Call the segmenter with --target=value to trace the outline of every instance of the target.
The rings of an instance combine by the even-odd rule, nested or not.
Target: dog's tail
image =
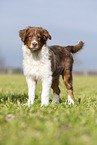
[[[74,53],[75,53],[82,49],[84,45],[84,42],[83,41],[79,41],[79,43],[77,45],[73,46],[67,46],[66,48],[69,52]]]

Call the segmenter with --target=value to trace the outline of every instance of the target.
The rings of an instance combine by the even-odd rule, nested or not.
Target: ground
[[[70,105],[70,107],[67,103],[67,96],[66,89],[61,78],[60,83],[60,87],[61,91],[60,98],[60,103],[56,104],[51,104],[52,97],[53,95],[51,90],[50,106],[46,107],[40,107],[41,103],[41,84],[39,81],[38,83],[36,91],[36,97],[34,105],[30,107],[25,106],[21,105],[24,104],[27,100],[27,87],[25,79],[26,78],[22,75],[0,75],[0,145],[56,145],[97,145],[97,77],[91,77],[79,76],[81,77],[74,76],[74,87],[75,105]]]

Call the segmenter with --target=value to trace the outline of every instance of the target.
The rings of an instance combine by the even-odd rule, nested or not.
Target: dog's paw
[[[21,106],[26,106],[30,107],[31,104],[26,103]]]
[[[73,104],[74,106],[74,100],[72,99],[71,98],[68,94],[68,103],[69,105]]]
[[[52,104],[59,103],[59,96],[58,95],[54,93],[54,98],[53,96]]]
[[[41,107],[45,106],[46,107],[50,104],[48,103],[41,103]]]
[[[32,102],[28,100],[28,102],[24,104],[22,105],[24,106],[28,106],[29,108],[32,104],[33,105],[34,102]]]

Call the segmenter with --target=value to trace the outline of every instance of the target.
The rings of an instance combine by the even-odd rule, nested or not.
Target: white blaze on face
[[[31,41],[30,49],[31,48],[38,48],[38,43],[35,38]],[[36,46],[33,45],[36,44]]]

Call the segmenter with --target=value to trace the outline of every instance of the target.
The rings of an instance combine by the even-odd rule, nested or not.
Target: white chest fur
[[[26,45],[23,45],[22,50],[23,48],[23,66],[24,74],[25,76],[29,76],[36,80],[41,80],[47,78],[52,75],[51,68],[51,61],[49,59],[49,51],[46,45],[45,44],[39,52],[36,52],[32,53],[31,50],[28,49]]]

